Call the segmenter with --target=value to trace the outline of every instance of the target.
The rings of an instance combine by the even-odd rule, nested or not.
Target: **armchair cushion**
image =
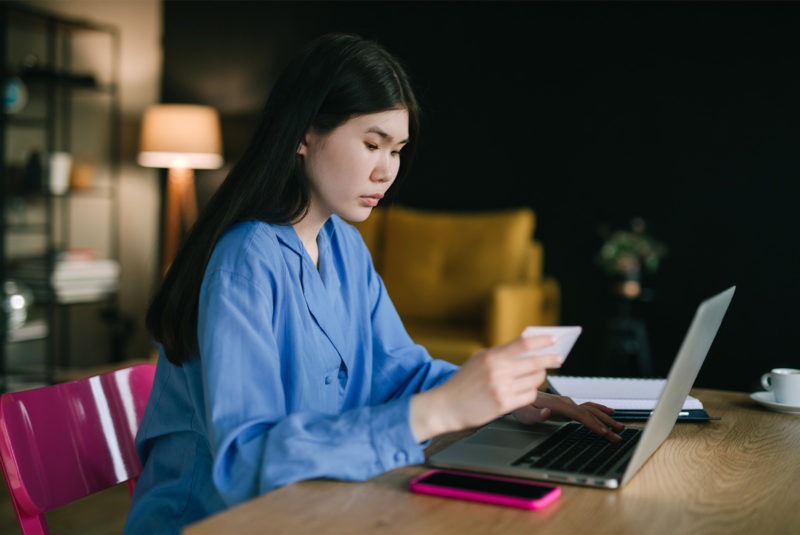
[[[521,280],[526,270],[526,256],[530,254],[529,245],[534,226],[534,212],[527,210],[487,213],[447,213],[425,212],[404,208],[391,208],[384,215],[382,277],[401,317],[422,320],[482,320],[490,296],[495,285]]]

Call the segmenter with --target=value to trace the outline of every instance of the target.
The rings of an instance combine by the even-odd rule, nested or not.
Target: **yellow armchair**
[[[526,325],[557,325],[559,316],[560,290],[556,280],[542,275],[543,255],[541,244],[532,239],[535,220],[532,210],[525,208],[507,211],[472,213],[430,212],[398,207],[374,211],[365,222],[356,224],[373,257],[373,261],[412,339],[427,348],[432,355],[459,364],[482,348],[505,343],[518,336]]]

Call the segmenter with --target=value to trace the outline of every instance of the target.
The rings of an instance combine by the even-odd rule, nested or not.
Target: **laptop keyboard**
[[[617,443],[610,442],[581,424],[573,422],[562,427],[558,432],[514,462],[512,466],[519,466],[542,469],[583,473],[595,475],[603,475],[610,469],[636,445],[641,434],[641,428],[626,427],[620,435],[623,439]]]

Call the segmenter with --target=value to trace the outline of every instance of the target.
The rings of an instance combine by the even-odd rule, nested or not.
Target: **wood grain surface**
[[[696,389],[692,393],[702,401],[710,415],[723,417],[715,423],[678,423],[668,438],[626,487],[615,491],[563,485],[561,498],[543,511],[528,511],[409,493],[408,480],[427,469],[420,465],[394,470],[365,482],[355,483],[318,480],[298,483],[277,490],[187,527],[186,535],[230,533],[314,533],[441,534],[450,533],[513,534],[517,533],[556,534],[608,533],[619,534],[800,534],[800,416],[765,410],[741,393]],[[462,433],[438,438],[428,449],[430,454],[466,434]]]

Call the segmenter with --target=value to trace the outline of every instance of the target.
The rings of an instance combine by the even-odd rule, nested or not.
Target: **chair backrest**
[[[134,446],[134,439],[143,415],[154,378],[155,365],[141,364],[92,377],[26,391],[3,394],[0,398],[0,456],[5,479],[23,534],[48,533],[43,513],[127,480],[131,489],[142,468]]]

